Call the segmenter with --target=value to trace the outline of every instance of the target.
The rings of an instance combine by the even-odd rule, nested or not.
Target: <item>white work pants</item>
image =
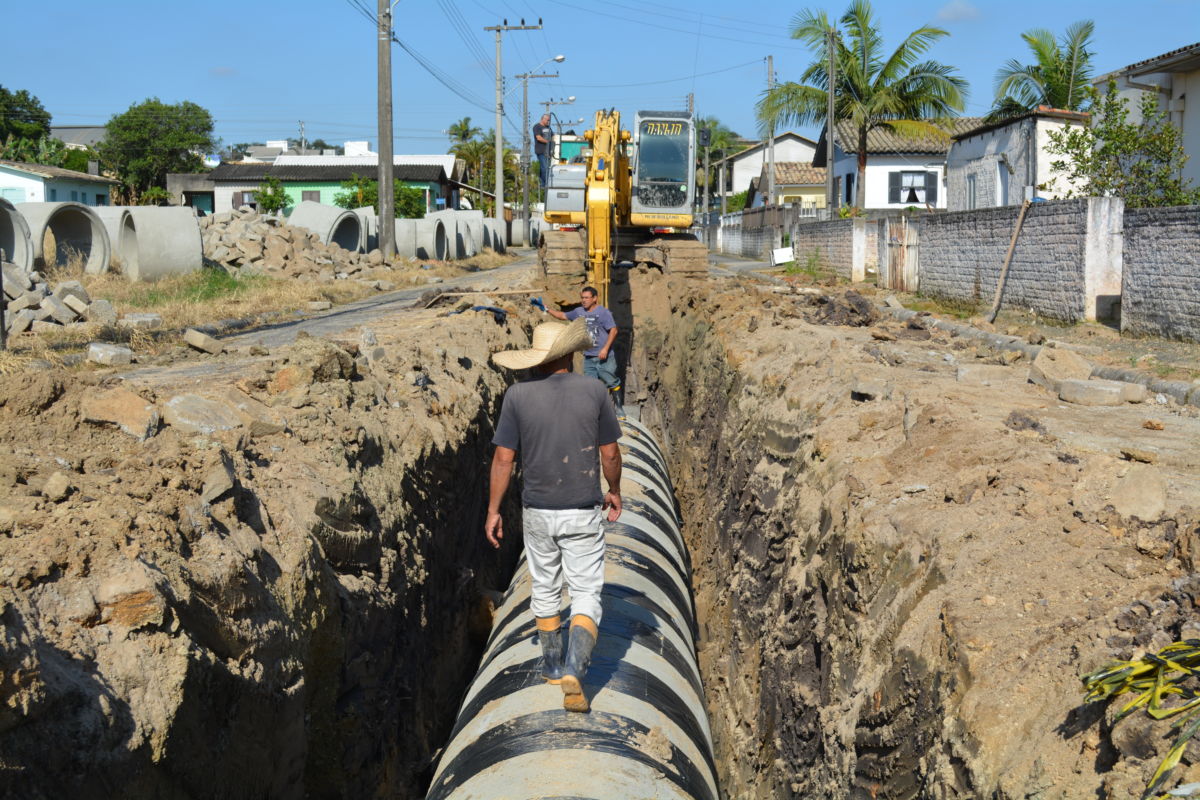
[[[564,574],[571,596],[571,615],[584,614],[599,625],[601,618],[601,591],[603,586],[605,542],[602,526],[603,508],[554,510],[524,507],[523,512],[524,541],[531,580],[531,609],[536,617],[553,617],[560,613],[562,585]]]

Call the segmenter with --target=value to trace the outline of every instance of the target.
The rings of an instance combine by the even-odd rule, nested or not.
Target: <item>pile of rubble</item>
[[[246,205],[239,209],[199,218],[204,258],[212,265],[218,265],[235,275],[241,272],[266,274],[324,282],[352,278],[362,272],[384,266],[384,259],[378,249],[366,254],[350,252],[335,244],[324,244],[317,234],[303,228],[291,226],[279,218],[260,214]]]
[[[37,333],[58,331],[75,326],[90,324],[117,325],[117,314],[111,303],[103,299],[92,300],[82,284],[75,280],[63,281],[52,288],[38,271],[26,271],[14,263],[3,262],[0,266],[3,273],[3,291],[0,296],[5,311],[4,320],[9,335],[31,331]]]

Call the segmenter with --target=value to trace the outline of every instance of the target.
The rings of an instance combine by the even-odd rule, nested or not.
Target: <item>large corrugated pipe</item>
[[[428,795],[429,800],[465,800],[469,798],[688,798],[719,798],[710,732],[695,649],[695,611],[690,588],[690,562],[673,501],[673,491],[662,454],[650,433],[636,422],[623,422],[623,512],[618,523],[606,524],[607,549],[601,630],[583,686],[592,704],[590,713],[565,712],[560,688],[543,681],[534,619],[529,606],[530,584],[524,556],[504,598],[477,674],[466,695],[449,742],[441,756]]]

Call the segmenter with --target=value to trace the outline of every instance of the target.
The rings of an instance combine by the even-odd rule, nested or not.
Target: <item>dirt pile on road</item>
[[[446,734],[488,628],[487,590],[504,586],[517,552],[513,542],[497,555],[479,535],[492,419],[507,378],[487,363],[490,350],[529,340],[520,319],[501,326],[488,314],[441,317],[434,311],[402,315],[334,341],[302,338],[293,346],[267,353],[263,348],[129,373],[27,372],[0,384],[0,757],[6,794],[24,797],[171,797],[202,793],[220,797],[419,796],[423,772]]]
[[[1200,439],[1196,410],[1172,404],[1072,405],[1028,381],[1029,361],[937,330],[872,316],[850,292],[831,291],[825,300],[729,284],[718,290],[634,272],[632,308],[636,321],[634,372],[640,377],[644,419],[663,430],[691,546],[703,640],[701,656],[724,791],[731,797],[1137,797],[1169,746],[1168,724],[1129,719],[1113,728],[1111,710],[1083,703],[1078,675],[1197,633],[1196,553],[1200,534],[1200,468],[1190,443]],[[1176,779],[1200,780],[1200,756],[1188,750]]]

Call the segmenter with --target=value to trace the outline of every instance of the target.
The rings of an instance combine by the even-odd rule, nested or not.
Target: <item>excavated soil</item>
[[[620,270],[611,301],[630,360],[626,393],[667,449],[690,544],[702,634],[700,653],[724,794],[728,797],[1019,798],[1136,797],[1166,750],[1165,726],[1131,719],[1114,728],[1104,708],[1082,705],[1078,674],[1200,632],[1196,621],[1200,422],[1192,409],[1154,403],[1102,409],[1067,405],[1026,380],[1029,365],[914,322],[898,324],[851,291],[781,292],[742,279],[708,280]],[[536,317],[522,297],[475,296],[450,307],[400,313],[326,340],[302,336],[292,347],[252,347],[198,364],[119,373],[32,372],[0,384],[0,792],[5,797],[419,797],[478,658],[496,590],[504,589],[517,554],[515,541],[494,553],[481,537],[491,426],[509,376],[488,365],[490,351],[525,343]],[[542,288],[548,300],[573,301],[579,284],[560,278]],[[1189,749],[1177,774],[1200,781],[1200,752]],[[508,319],[451,310],[476,305],[507,307]],[[506,528],[517,530],[519,510],[510,503]]]

